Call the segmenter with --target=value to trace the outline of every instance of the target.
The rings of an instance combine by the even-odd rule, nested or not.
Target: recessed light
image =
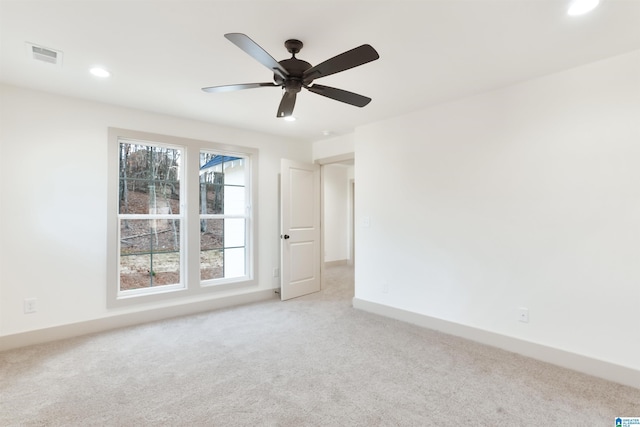
[[[585,14],[591,11],[597,7],[601,0],[573,0],[567,12],[571,16],[577,16]]]
[[[95,67],[90,69],[90,73],[96,77],[105,78],[109,77],[110,75],[109,71],[108,71],[103,68],[99,67]]]
[[[297,119],[293,116],[285,116],[284,119],[286,121],[292,122],[296,120]]]

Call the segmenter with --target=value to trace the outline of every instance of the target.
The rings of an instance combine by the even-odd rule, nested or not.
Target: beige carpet
[[[640,416],[640,390],[622,386],[460,339],[352,309],[353,273],[347,266],[329,268],[324,292],[286,302],[271,301],[160,322],[0,353],[0,426],[431,426],[613,426],[616,416]]]

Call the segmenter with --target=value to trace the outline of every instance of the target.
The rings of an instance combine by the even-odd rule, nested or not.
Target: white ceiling
[[[339,0],[299,0],[293,1],[243,0],[228,1],[214,0],[0,0],[0,81],[61,94],[313,141],[323,139],[323,130],[334,136],[351,132],[356,126],[497,88],[630,51],[640,49],[640,0],[604,0],[592,14],[571,18],[565,13],[570,0]],[[297,57],[315,64],[367,42],[379,52],[380,60],[316,81],[374,98],[367,107],[357,108],[305,91],[299,94],[294,114],[299,119],[291,124],[275,117],[281,95],[280,88],[263,88],[216,94],[203,93],[200,89],[207,86],[272,81],[271,72],[223,37],[228,32],[244,32],[278,60],[289,58],[283,44],[286,39],[297,38],[305,43]],[[63,67],[56,67],[29,59],[25,41],[64,52]],[[88,68],[101,63],[113,73],[109,80],[100,80],[88,74]]]

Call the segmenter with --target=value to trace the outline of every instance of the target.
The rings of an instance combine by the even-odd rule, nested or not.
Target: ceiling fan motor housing
[[[288,71],[289,76],[285,79],[277,74],[274,74],[274,81],[278,84],[283,86],[286,92],[291,93],[297,93],[301,91],[303,84],[303,75],[306,70],[312,67],[310,63],[296,58],[295,55],[301,51],[303,44],[300,40],[294,39],[288,39],[284,44],[288,52],[292,54],[292,58],[280,61],[279,64]]]
[[[313,66],[307,62],[294,57],[286,60],[279,61],[280,65],[288,71],[289,75],[286,80],[274,73],[274,81],[279,85],[283,85],[286,91],[296,93],[301,91],[304,71],[305,71]]]

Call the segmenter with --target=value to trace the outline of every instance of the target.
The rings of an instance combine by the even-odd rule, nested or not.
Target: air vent
[[[26,42],[29,58],[34,60],[47,63],[61,67],[62,65],[62,60],[63,52],[55,49],[48,48],[30,43]]]

